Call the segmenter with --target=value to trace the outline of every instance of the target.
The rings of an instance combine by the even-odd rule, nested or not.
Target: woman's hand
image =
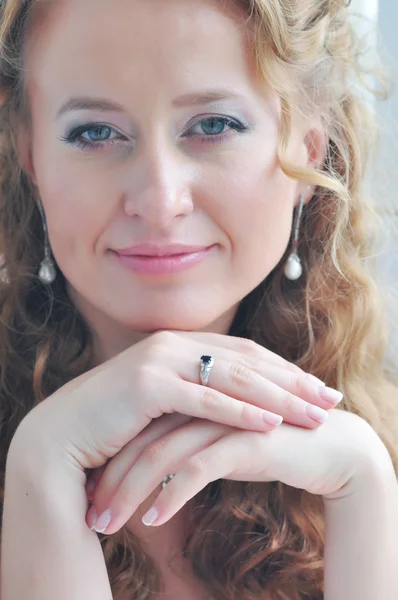
[[[33,409],[22,422],[19,428],[19,434],[61,453],[60,461],[68,460],[79,472],[100,467],[119,452],[154,420],[169,412],[206,420],[239,429],[266,432],[272,430],[284,419],[288,423],[308,428],[316,428],[328,415],[327,409],[334,407],[342,395],[309,378],[302,370],[255,343],[230,336],[207,333],[157,332],[107,362],[71,381]],[[212,354],[215,360],[208,387],[201,385],[199,379],[200,357],[204,354]]]
[[[364,478],[374,465],[385,465],[390,461],[387,449],[368,423],[356,415],[340,410],[331,410],[328,422],[314,430],[296,427],[284,423],[272,432],[264,433],[238,430],[227,426],[198,419],[187,420],[179,414],[179,422],[173,421],[176,415],[168,416],[157,420],[133,440],[96,475],[97,483],[93,497],[93,504],[88,511],[86,521],[89,527],[93,529],[96,514],[111,518],[110,525],[103,529],[98,519],[96,531],[109,534],[115,533],[128,521],[144,500],[148,498],[167,474],[174,473],[174,477],[159,494],[152,508],[147,512],[145,524],[163,525],[210,482],[221,478],[242,481],[270,482],[277,481],[331,499],[354,492],[349,483]]]

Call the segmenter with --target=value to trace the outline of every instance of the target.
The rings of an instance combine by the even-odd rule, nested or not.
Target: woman
[[[138,0],[8,0],[2,4],[0,84],[3,92],[1,238],[5,272],[1,293],[1,461],[4,478],[1,600],[117,600],[159,598],[274,600],[281,599],[391,600],[398,590],[394,566],[398,549],[397,498],[396,388],[383,363],[386,338],[381,297],[366,267],[372,219],[365,203],[363,182],[374,132],[372,117],[352,84],[356,65],[355,44],[344,1],[266,0],[227,2],[181,0],[142,2]]]

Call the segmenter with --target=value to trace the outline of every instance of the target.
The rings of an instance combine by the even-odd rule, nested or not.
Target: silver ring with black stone
[[[200,380],[202,385],[207,386],[211,370],[214,364],[214,357],[210,355],[202,355],[200,359]]]
[[[164,489],[169,482],[174,476],[174,474],[168,474],[162,481],[162,489]]]

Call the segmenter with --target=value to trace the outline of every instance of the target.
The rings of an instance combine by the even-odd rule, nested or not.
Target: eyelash
[[[87,123],[72,130],[58,139],[72,145],[78,146],[83,149],[87,149],[95,151],[100,151],[109,145],[114,146],[116,142],[109,140],[96,142],[92,141],[82,141],[78,139],[83,133],[86,133],[92,129],[96,129],[104,127],[112,131],[117,131],[112,127],[104,123]],[[229,117],[221,116],[211,116],[197,122],[188,132],[195,128],[199,124],[206,121],[221,121],[225,125],[229,126],[236,134],[243,133],[249,130],[250,128],[242,123]],[[224,133],[223,134],[209,135],[205,136],[200,139],[201,143],[205,143],[209,142],[215,144],[223,141],[231,135]],[[188,135],[188,137],[195,137],[192,135]]]

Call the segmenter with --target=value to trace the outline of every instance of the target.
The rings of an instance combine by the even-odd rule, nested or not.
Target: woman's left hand
[[[354,487],[363,483],[371,469],[382,468],[391,461],[387,450],[381,439],[367,422],[354,414],[338,409],[332,409],[327,422],[315,429],[303,428],[283,423],[274,430],[264,433],[240,430],[209,421],[176,414],[164,416],[154,421],[104,466],[97,475],[97,485],[92,496],[93,504],[86,516],[87,525],[92,528],[94,510],[100,515],[107,510],[111,510],[111,522],[102,533],[115,533],[128,521],[140,505],[150,496],[167,474],[176,474],[161,491],[147,515],[146,524],[161,525],[170,519],[191,499],[209,483],[220,478],[241,481],[269,482],[276,481],[331,499],[352,493]]]

